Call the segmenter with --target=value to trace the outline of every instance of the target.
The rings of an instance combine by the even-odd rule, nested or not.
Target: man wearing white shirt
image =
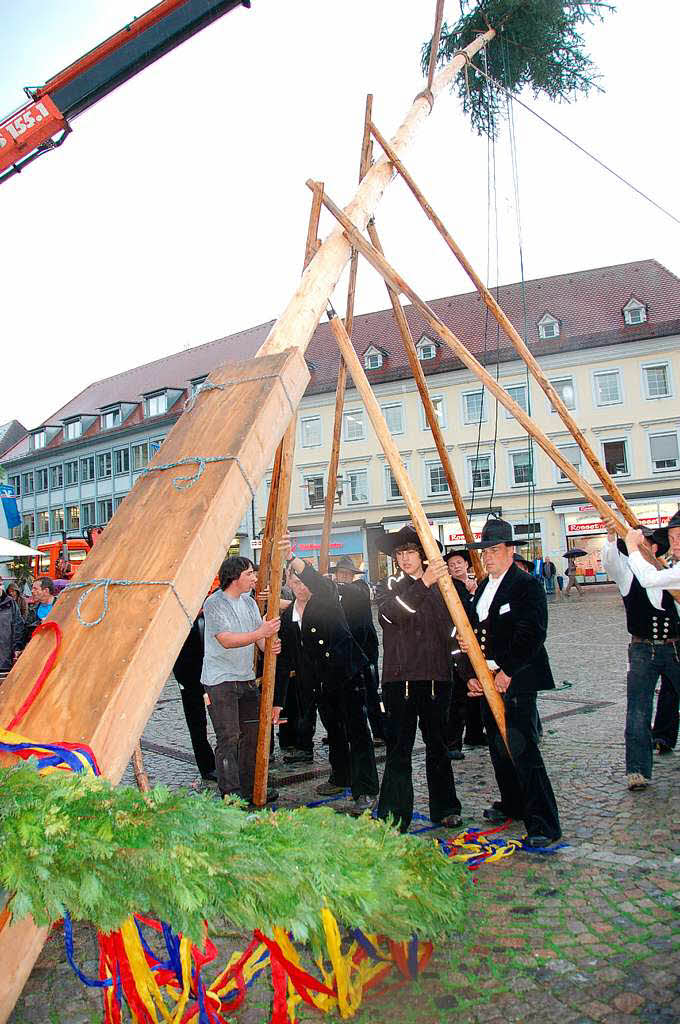
[[[680,588],[680,564],[668,569],[656,569],[641,553],[663,555],[670,546],[674,558],[680,558],[680,514],[675,514],[667,528],[654,531],[630,530],[626,537],[627,559],[618,549],[612,523],[608,523],[609,529],[603,565],[618,584],[626,607],[628,629],[631,635],[627,684],[626,749],[626,770],[629,789],[647,788],[652,776],[653,748],[651,721],[654,691],[659,675],[665,676],[680,696],[680,619],[678,613],[677,593],[671,593],[671,588]]]

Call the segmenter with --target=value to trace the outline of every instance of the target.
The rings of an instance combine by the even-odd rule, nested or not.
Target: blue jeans
[[[555,577],[554,575],[550,577],[545,577],[545,587],[547,595],[554,595],[555,591]]]
[[[657,680],[661,674],[675,687],[676,692],[680,695],[680,643],[654,644],[634,641],[629,644],[629,666],[627,680],[627,708],[625,734],[626,762],[626,773],[638,772],[648,779],[652,778],[653,748],[651,725],[654,693]]]

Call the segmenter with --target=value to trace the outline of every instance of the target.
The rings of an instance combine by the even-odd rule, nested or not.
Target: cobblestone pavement
[[[548,645],[558,690],[538,698],[545,732],[542,749],[557,795],[567,847],[554,856],[519,854],[479,870],[468,923],[462,935],[440,944],[420,981],[367,1003],[355,1019],[362,1024],[413,1024],[537,1022],[624,1024],[636,1021],[665,1024],[680,1020],[680,753],[655,759],[653,785],[646,791],[630,794],[625,787],[623,733],[625,710],[626,635],[621,603],[610,586],[552,604]],[[10,1020],[15,1024],[75,1024],[100,1020],[98,996],[77,983],[65,961],[60,933],[54,931]],[[170,679],[144,734],[145,763],[153,782],[187,786],[198,784],[175,682]],[[482,825],[481,810],[497,797],[486,750],[474,749],[455,768],[465,825]],[[318,748],[314,776],[282,787],[280,803],[289,806],[313,800],[316,781],[329,771],[324,749]],[[266,1024],[270,1013],[270,991],[259,981],[244,1010],[233,1018],[246,1024]],[[85,970],[96,973],[92,931],[82,926],[76,930],[76,948]],[[417,810],[428,813],[423,752],[413,758]],[[226,932],[217,939],[223,953],[242,947],[243,938]]]

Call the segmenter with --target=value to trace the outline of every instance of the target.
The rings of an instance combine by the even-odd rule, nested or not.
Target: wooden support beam
[[[381,134],[372,122],[371,132],[417,200],[475,286],[487,307],[495,318],[571,433],[582,452],[624,518],[631,526],[638,526],[638,521],[622,493],[598,458],[560,396],[544,374],[539,364],[512,323],[492,295],[421,191],[390,144]]]
[[[428,79],[427,81],[428,89],[431,89],[435,70],[440,39],[443,15],[444,0],[437,0],[435,19],[435,25],[432,39],[428,70]]]
[[[342,323],[337,316],[331,316],[330,325],[358,392],[361,396],[377,436],[408,509],[427,558],[431,562],[442,559],[418,495],[403,464],[397,447],[393,440],[365,372]],[[466,642],[469,657],[501,733],[507,745],[504,704],[501,696],[495,687],[491,674],[450,576],[446,574],[438,582],[452,620],[456,626],[459,637]]]
[[[292,351],[283,355],[220,367],[210,375],[214,390],[201,391],[192,406],[173,426],[145,476],[137,480],[78,573],[76,583],[113,579],[138,584],[101,586],[88,597],[81,588],[64,590],[50,615],[63,632],[61,654],[44,689],[22,720],[21,733],[32,740],[85,743],[93,749],[106,779],[119,782],[183,642],[255,489],[274,456],[274,451],[310,380],[302,352]],[[7,1018],[43,944],[46,932],[29,919],[6,926],[0,934],[0,1022]],[[33,687],[53,644],[50,635],[35,635],[0,687],[0,721],[11,721]],[[158,467],[192,457],[226,460],[206,463],[199,475],[196,463],[154,472]],[[83,619],[93,621],[103,612],[105,598],[109,609],[99,624],[89,629],[79,623],[76,610],[80,603]],[[177,478],[198,475],[190,489]]]
[[[428,424],[431,430],[461,527],[467,544],[474,544],[474,537],[443,434],[429,392],[424,372],[418,356],[416,347],[398,293],[386,282],[387,290],[404,346],[411,370],[420,394]],[[470,549],[472,567],[478,582],[486,576],[478,549]],[[372,220],[368,226],[368,233],[374,247],[382,254],[383,251],[375,225]]]
[[[329,561],[330,537],[334,510],[337,480],[344,400],[346,385],[346,368],[342,357],[340,357],[337,382],[332,445],[327,477],[324,513],[319,559],[319,571],[323,574],[328,573]],[[372,109],[372,95],[368,94],[366,103],[359,172],[360,183],[370,167],[372,156],[372,143],[369,127]],[[358,253],[354,249],[351,256],[347,303],[345,319],[345,328],[350,339],[352,335],[356,285],[358,265]],[[321,207],[321,196],[314,192],[314,199]]]
[[[276,505],[280,479],[283,440],[277,448],[274,460],[266,514],[265,524],[260,552],[258,575],[256,590],[260,611],[263,612],[266,602],[266,598],[261,596],[269,586],[269,581]],[[257,662],[257,650],[254,658]]]
[[[141,747],[141,743],[137,742],[134,749],[132,757],[133,770],[136,783],[141,793],[149,792],[151,788],[148,775],[145,769]]]
[[[296,430],[296,417],[292,418],[283,439],[280,477],[274,523],[268,605],[266,619],[273,619],[279,616],[283,568],[279,544],[287,528]],[[266,639],[260,700],[259,725],[253,797],[253,802],[257,807],[266,805],[273,700],[275,684],[276,655],[273,651],[273,638]]]
[[[282,351],[290,347],[298,347],[305,351],[343,270],[351,255],[351,248],[341,228],[337,228],[327,237],[307,268],[297,290],[257,354],[263,355]],[[430,113],[432,103],[441,92],[446,90],[469,59],[495,37],[495,31],[491,28],[468,46],[434,77],[431,89],[417,96],[392,141],[395,151],[401,155],[407,150]],[[350,219],[363,230],[374,212],[384,192],[394,175],[394,170],[387,157],[381,157],[366,174],[346,210]]]

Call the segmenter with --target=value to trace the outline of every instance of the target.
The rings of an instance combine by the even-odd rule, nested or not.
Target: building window
[[[355,410],[344,413],[343,417],[344,437],[344,441],[350,441],[364,439],[366,435],[365,431],[364,410]]]
[[[385,488],[386,500],[391,501],[401,499],[401,494],[395,477],[390,467],[385,465]]]
[[[553,339],[559,336],[560,332],[560,326],[559,321],[549,314],[545,314],[538,323],[539,338],[544,339]]]
[[[647,318],[647,311],[646,306],[635,299],[631,299],[623,309],[624,320],[627,325],[636,325],[646,322]]]
[[[138,471],[146,467],[149,461],[148,443],[144,442],[131,447],[132,465],[133,471]]]
[[[517,385],[511,385],[504,387],[510,398],[511,398],[526,412],[528,411],[527,394],[527,388],[526,384],[521,384]],[[510,420],[514,418],[512,413],[505,409],[505,418]]]
[[[551,379],[550,383],[568,410],[574,410],[576,406],[576,395],[573,377],[562,377],[564,378]],[[550,407],[551,414],[555,412],[555,408],[551,402]]]
[[[29,495],[34,493],[34,475],[32,471],[22,474],[22,483],[23,491],[24,495]]]
[[[97,454],[97,475],[98,479],[107,479],[111,477],[112,473],[112,457],[111,452],[106,452]]]
[[[28,528],[29,535],[34,536],[35,534],[35,518],[33,513],[29,513],[22,516],[22,520],[23,528]]]
[[[36,432],[32,434],[31,439],[32,443],[32,447],[35,451],[46,447],[46,430],[42,430]]]
[[[430,462],[426,463],[427,494],[431,496],[448,495],[449,493],[448,482],[442,465],[438,462]]]
[[[487,404],[484,391],[480,390],[476,391],[463,393],[463,420],[465,424],[474,424],[487,419]]]
[[[645,395],[646,399],[653,399],[671,397],[671,391],[669,366],[666,362],[657,364],[643,366],[643,375]]]
[[[166,391],[145,397],[145,415],[148,418],[164,414],[167,410],[167,398]]]
[[[78,460],[73,460],[65,463],[64,467],[65,471],[65,481],[67,486],[78,484]]]
[[[64,423],[64,439],[68,441],[77,439],[82,433],[82,423],[80,419],[77,419],[68,421]]]
[[[418,358],[421,362],[434,359],[436,354],[436,347],[434,343],[429,341],[420,343],[417,349]]]
[[[578,445],[574,444],[559,446],[558,449],[562,455],[575,469],[580,475],[581,471],[581,450]],[[561,468],[557,467],[557,476],[558,482],[568,481],[569,479],[562,470]]]
[[[130,455],[129,448],[122,448],[114,451],[114,468],[116,476],[129,472],[130,464]]]
[[[618,370],[614,370],[594,373],[593,377],[595,397],[595,404],[598,406],[605,406],[622,402],[620,375]]]
[[[392,435],[404,433],[404,426],[403,407],[401,403],[391,403],[382,406],[381,409],[387,425],[388,429]]]
[[[348,504],[364,504],[368,502],[368,475],[367,470],[355,470],[347,473],[347,484]]]
[[[94,502],[82,503],[81,510],[81,519],[82,527],[93,526],[97,524],[96,515],[96,506]]]
[[[529,450],[520,452],[510,452],[512,480],[513,486],[525,485],[534,482],[533,477],[533,461]]]
[[[126,495],[120,495],[114,497],[114,512],[119,508]]]
[[[320,416],[315,416],[311,417],[301,417],[301,445],[303,448],[316,447],[322,445],[322,425]]]
[[[59,488],[63,486],[63,468],[61,464],[50,466],[50,482],[51,488]]]
[[[60,533],[64,531],[64,510],[62,506],[58,508],[54,508],[50,510],[50,524],[52,533]]]
[[[89,482],[95,479],[95,460],[93,455],[80,460],[80,466],[81,482]]]
[[[66,526],[67,530],[80,532],[80,507],[77,505],[66,506]]]
[[[677,432],[650,435],[650,447],[653,472],[665,472],[678,469],[679,457],[678,436]]]
[[[36,488],[37,492],[43,492],[48,490],[48,468],[42,468],[35,471],[36,481]]]
[[[627,451],[627,444],[625,440],[602,441],[602,450],[605,463],[605,467],[610,476],[624,476],[629,474],[629,467]]]
[[[112,518],[113,512],[113,502],[111,498],[98,500],[98,524],[102,525],[108,522]]]
[[[313,476],[305,476],[303,479],[303,499],[305,508],[310,509],[324,506],[325,502],[324,483],[324,479],[323,475],[315,475]]]
[[[47,510],[39,510],[37,513],[37,533],[40,535],[49,534],[49,515]]]
[[[431,396],[431,401],[440,429],[446,428],[446,420],[445,405],[443,397],[439,396]],[[421,424],[422,429],[430,429],[427,419],[424,407],[421,400],[420,408]]]
[[[195,397],[199,392],[201,390],[207,379],[207,375],[200,378],[195,379],[190,382],[190,397]]]
[[[480,455],[467,458],[466,462],[468,470],[468,482],[469,490],[487,489],[491,487],[492,474],[491,459],[491,455]]]
[[[154,438],[149,441],[149,457],[150,461],[159,451],[165,439],[163,436],[159,438]]]
[[[15,497],[19,497],[21,494],[21,479],[20,475],[13,475],[8,478],[9,485],[13,488]]]
[[[101,425],[102,429],[111,429],[119,425],[121,421],[121,411],[119,406],[114,408],[106,409],[101,413]]]
[[[364,356],[364,368],[368,370],[379,369],[383,364],[383,354],[378,350],[373,348],[367,351]]]

